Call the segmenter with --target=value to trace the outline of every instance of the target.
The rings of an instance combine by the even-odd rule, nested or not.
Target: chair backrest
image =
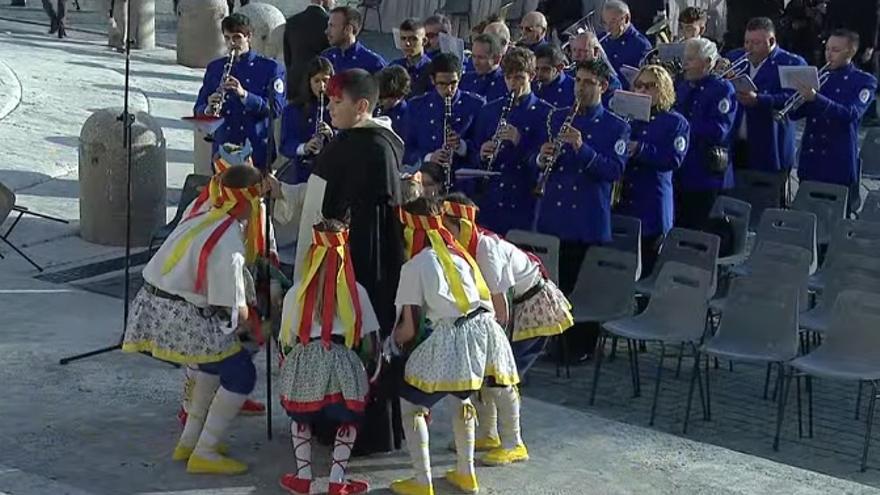
[[[735,345],[741,342],[744,349],[759,349],[789,359],[796,357],[798,353],[799,339],[798,317],[800,300],[800,287],[792,284],[782,283],[775,277],[769,274],[757,274],[733,279],[726,299],[725,308],[717,331],[714,338],[724,341],[727,345]]]
[[[859,220],[874,222],[880,222],[880,190],[874,190],[869,192],[863,204],[863,206],[858,216]]]
[[[443,6],[438,9],[439,12],[449,15],[466,15],[470,13],[471,7],[471,0],[446,0]]]
[[[750,222],[752,206],[747,202],[726,196],[718,196],[710,213],[710,218],[727,218],[733,227],[733,254],[739,254],[745,252],[748,238],[748,233]]]
[[[655,288],[645,310],[637,318],[662,322],[662,327],[672,329],[685,340],[698,341],[704,333],[711,287],[714,277],[712,272],[698,267],[674,261],[669,261],[663,265],[657,279]]]
[[[880,129],[876,128],[869,128],[863,141],[861,146],[860,155],[862,167],[862,176],[866,178],[875,179],[880,178]]]
[[[635,287],[635,277],[638,265],[637,254],[608,247],[592,247],[588,251],[580,268],[575,286],[568,298],[574,309],[574,313],[578,314],[578,308],[589,307],[592,311],[602,314],[610,314],[625,310],[632,305]]]
[[[0,183],[0,225],[4,222],[11,213],[16,201],[16,197],[13,191],[5,186],[4,184]]]
[[[831,269],[842,254],[855,254],[867,256],[873,256],[880,251],[880,223],[861,220],[843,219],[837,225],[832,234],[831,238],[822,268],[824,270]]]
[[[612,237],[611,242],[608,246],[618,250],[632,253],[636,255],[638,264],[635,275],[636,279],[640,278],[642,269],[641,236],[641,220],[635,217],[620,215],[611,215],[611,225]]]
[[[776,209],[766,209],[762,215],[756,238],[756,245],[766,242],[772,242],[797,246],[807,250],[812,253],[810,273],[814,273],[817,265],[816,217],[814,213],[802,211]]]
[[[531,252],[540,258],[551,279],[558,284],[559,264],[559,249],[560,243],[559,238],[554,236],[527,231],[512,229],[506,234],[505,239],[523,249]]]
[[[874,369],[880,366],[880,331],[880,294],[856,290],[846,290],[839,295],[833,307],[829,324],[829,330],[823,343],[815,352],[827,359],[839,359],[851,363],[855,362],[867,364]]]
[[[856,254],[843,254],[838,257],[833,268],[826,273],[827,281],[818,304],[824,307],[833,307],[834,302],[841,293],[851,289],[880,294],[880,260],[873,256],[867,256]]]
[[[780,200],[786,177],[781,174],[747,170],[735,171],[735,187],[731,193],[733,197],[749,203],[752,207],[752,213],[750,219],[750,228],[754,231],[758,226],[758,222],[764,210],[770,208],[781,208]]]
[[[661,246],[658,259],[654,270],[656,274],[662,273],[663,266],[669,262],[677,262],[696,267],[708,271],[712,276],[711,290],[714,295],[716,284],[715,277],[717,266],[720,238],[716,235],[700,231],[680,228],[673,228],[666,236]]]
[[[190,174],[185,179],[184,185],[177,205],[177,209],[174,218],[169,224],[177,225],[180,221],[187,207],[199,196],[201,188],[207,185],[210,181],[212,177],[198,174]]]
[[[815,213],[817,217],[817,243],[822,244],[828,244],[831,234],[838,222],[846,216],[847,208],[848,188],[840,185],[811,181],[802,181],[799,186],[797,194],[792,204],[792,209]]]
[[[789,244],[781,244],[773,242],[765,242],[757,246],[748,261],[749,270],[746,278],[756,277],[776,286],[794,286],[798,288],[799,294],[798,302],[800,308],[804,309],[808,308],[809,298],[808,283],[812,261],[812,253],[804,248]]]

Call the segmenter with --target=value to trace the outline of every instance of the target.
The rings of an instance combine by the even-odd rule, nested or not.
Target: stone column
[[[273,34],[279,27],[283,32],[283,27],[286,22],[286,19],[281,11],[275,6],[265,3],[251,3],[236,10],[236,12],[244,15],[249,18],[253,32],[251,42],[251,48],[257,52],[270,58],[277,58],[284,55],[277,53],[281,49],[281,45],[274,46],[278,41],[274,41]]]
[[[224,56],[228,53],[221,29],[221,20],[228,15],[228,5],[226,0],[180,0],[178,7],[177,38],[177,62],[182,65],[195,68],[204,68],[213,60]]]
[[[80,221],[80,235],[84,240],[104,245],[121,246],[125,244],[126,231],[127,163],[127,151],[122,140],[122,123],[118,118],[123,110],[116,108],[97,110],[84,123],[80,134],[79,151]],[[131,246],[145,246],[156,229],[166,223],[166,144],[161,127],[150,115],[144,112],[137,112],[132,126],[131,203]]]
[[[132,49],[150,49],[155,48],[155,0],[131,0],[132,28]],[[109,45],[121,49],[125,49],[127,2],[130,0],[114,0],[113,5],[113,14],[109,31]]]

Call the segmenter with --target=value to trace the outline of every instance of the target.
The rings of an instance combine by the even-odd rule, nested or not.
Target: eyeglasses
[[[651,90],[657,88],[657,82],[651,81],[637,81],[633,84],[633,88],[637,90]]]

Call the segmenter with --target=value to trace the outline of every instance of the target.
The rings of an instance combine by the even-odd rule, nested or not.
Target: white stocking
[[[196,370],[189,370],[187,380],[191,380],[189,404],[187,408],[188,418],[178,443],[183,446],[191,448],[195,446],[202,431],[208,410],[220,383],[219,375],[210,374]]]
[[[497,409],[492,395],[485,390],[490,387],[485,387],[477,394],[472,395],[471,400],[476,409],[477,413],[476,438],[480,439],[493,438],[499,438],[497,426]]]
[[[453,430],[456,448],[457,458],[457,470],[459,474],[466,475],[474,475],[474,453],[475,433],[476,411],[474,407],[471,403],[470,399],[460,400],[454,397],[450,397],[452,407],[451,408],[453,416]]]
[[[409,402],[401,398],[401,404],[403,423],[403,428],[408,449],[412,460],[415,473],[415,480],[422,485],[430,485],[432,480],[429,449],[429,434],[425,416],[430,411],[426,408]]]
[[[520,398],[514,387],[509,386],[504,388],[496,387],[487,388],[494,399],[494,401],[497,406],[500,423],[500,427],[502,447],[506,449],[511,449],[523,443],[521,436],[520,423]]]
[[[216,452],[216,447],[231,423],[237,416],[242,405],[246,399],[247,395],[231,392],[220,386],[216,393],[209,409],[205,423],[193,454],[208,459],[216,459],[220,457]]]
[[[336,435],[329,480],[335,483],[343,483],[345,480],[345,473],[357,435],[357,428],[353,425],[342,424],[338,427]]]
[[[312,435],[311,426],[306,423],[299,423],[293,420],[291,422],[291,437],[297,469],[296,470],[296,477],[303,479],[312,480],[311,463],[311,439]]]
[[[185,365],[184,370],[184,388],[182,402],[181,406],[184,411],[188,413],[192,399],[194,384],[195,386],[195,374],[198,370]]]

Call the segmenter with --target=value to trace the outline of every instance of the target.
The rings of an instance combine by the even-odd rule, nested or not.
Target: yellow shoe
[[[499,438],[489,436],[489,437],[475,439],[475,451],[483,452],[484,451],[490,451],[501,447],[501,443]]]
[[[181,461],[188,460],[192,453],[195,447],[190,447],[179,444],[175,447],[172,457],[173,461]],[[227,444],[221,442],[217,444],[215,449],[218,454],[225,455],[229,453],[229,448]]]
[[[483,463],[490,466],[497,466],[510,464],[516,462],[527,461],[529,457],[527,449],[523,443],[511,449],[507,449],[501,448],[495,449],[487,453],[482,459]]]
[[[412,478],[407,479],[397,480],[391,483],[390,488],[393,493],[400,495],[434,495],[434,492],[432,484],[424,485]]]
[[[478,493],[479,488],[475,474],[467,475],[458,473],[455,469],[447,470],[445,477],[447,481],[460,490],[466,493]]]
[[[248,471],[248,466],[245,464],[230,458],[222,456],[215,460],[203,458],[194,454],[189,457],[186,471],[191,474],[211,474],[234,475],[242,474]]]

